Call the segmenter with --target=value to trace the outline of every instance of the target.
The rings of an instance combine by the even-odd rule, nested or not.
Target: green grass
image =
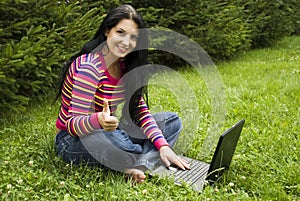
[[[0,130],[0,149],[1,153],[0,164],[1,173],[0,180],[0,195],[3,200],[299,200],[300,194],[299,148],[300,102],[299,90],[300,86],[300,37],[286,37],[271,48],[254,50],[246,53],[229,62],[217,64],[226,94],[226,107],[225,122],[221,129],[228,128],[240,119],[245,118],[246,122],[235,153],[230,169],[215,186],[207,188],[200,194],[185,186],[178,186],[167,180],[151,179],[140,185],[134,186],[124,180],[123,174],[96,168],[82,167],[76,167],[65,163],[60,158],[55,156],[53,144],[55,130],[54,126],[58,108],[58,104],[52,106],[48,103],[32,106],[26,114],[17,114],[6,120],[2,120]],[[169,110],[177,112],[183,117],[193,118],[185,123],[186,130],[183,135],[187,135],[194,122],[199,120],[198,130],[194,134],[192,145],[184,152],[190,156],[200,157],[197,152],[201,146],[211,122],[211,105],[210,95],[202,79],[191,69],[180,71],[180,76],[186,79],[190,86],[194,91],[198,104],[198,120],[191,111],[180,110],[186,104],[192,104],[189,97],[177,97],[170,87],[165,87],[152,85],[150,89],[150,104],[153,111]],[[173,82],[173,76],[165,76],[164,80],[169,83]],[[183,137],[179,143],[186,145]]]

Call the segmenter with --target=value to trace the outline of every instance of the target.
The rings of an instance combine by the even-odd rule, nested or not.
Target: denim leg
[[[136,162],[139,155],[142,151],[141,145],[137,144],[133,144],[124,131],[118,130],[113,131],[115,132],[105,132],[101,129],[96,131],[93,133],[79,138],[70,136],[66,131],[62,131],[58,134],[56,138],[56,142],[57,154],[61,156],[66,161],[70,163],[76,164],[84,164],[100,166],[109,168],[118,171],[123,171],[129,168],[132,168]]]
[[[70,136],[66,131],[61,131],[56,137],[56,142],[57,154],[61,156],[66,162],[77,164],[82,164],[95,165],[109,168],[114,170],[121,171],[134,167],[143,166],[147,169],[153,169],[156,164],[160,162],[160,158],[159,153],[153,144],[153,143],[146,139],[141,129],[134,128],[135,136],[140,135],[142,139],[139,139],[128,136],[126,132],[118,129],[112,132],[104,132],[102,129],[98,130],[91,134],[79,138]],[[182,127],[181,121],[177,114],[168,112],[169,113],[158,113],[153,115],[160,129],[162,130],[163,134],[170,146],[174,146]],[[127,130],[128,134],[130,135],[130,130]]]
[[[177,114],[176,113],[168,112],[161,112],[163,113],[159,113],[153,114],[153,116],[157,123],[159,128],[162,132],[165,138],[172,148],[175,144],[179,136],[180,132],[182,129],[182,124],[181,120]],[[147,167],[145,168],[147,169],[152,169],[157,165],[163,163],[160,159],[159,151],[156,149],[152,142],[148,140],[143,140],[131,138],[134,143],[139,142],[143,147],[143,151],[135,165],[136,167],[141,166]]]

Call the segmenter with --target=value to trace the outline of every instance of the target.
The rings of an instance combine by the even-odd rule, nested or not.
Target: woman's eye
[[[123,35],[125,35],[125,32],[121,30],[118,30],[117,33],[122,36]]]
[[[135,41],[137,41],[139,37],[138,35],[131,35],[131,39]]]
[[[127,32],[123,30],[117,30],[116,33],[120,36],[126,36],[127,34]],[[134,41],[137,41],[139,37],[137,34],[132,34],[131,36],[130,34],[130,39]]]

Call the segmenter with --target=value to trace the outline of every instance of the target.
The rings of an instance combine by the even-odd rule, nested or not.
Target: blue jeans
[[[140,128],[120,122],[119,124],[119,128],[112,132],[105,132],[103,129],[97,130],[95,132],[79,138],[70,136],[66,131],[59,132],[56,136],[55,142],[57,154],[61,156],[66,161],[69,163],[94,165],[112,169],[118,171],[124,171],[127,169],[137,167],[142,167],[146,169],[152,169],[161,162],[159,155],[159,153],[152,143],[147,139],[145,139],[145,135]],[[158,113],[153,115],[157,123],[165,138],[171,147],[174,145],[182,128],[182,124],[180,119],[177,114],[169,112],[164,113]]]

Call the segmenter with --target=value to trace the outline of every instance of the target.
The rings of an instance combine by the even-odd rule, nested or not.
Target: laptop
[[[190,186],[197,191],[201,191],[205,186],[209,184],[211,185],[219,179],[225,171],[229,169],[230,164],[240,135],[245,121],[244,118],[237,123],[233,126],[224,132],[220,137],[212,159],[210,163],[208,163],[194,159],[182,156],[190,165],[190,170],[182,170],[178,168],[174,165],[169,166],[171,167],[160,166],[156,168],[150,172],[150,176],[154,176],[165,177],[173,179],[175,183],[180,185],[185,184]]]

